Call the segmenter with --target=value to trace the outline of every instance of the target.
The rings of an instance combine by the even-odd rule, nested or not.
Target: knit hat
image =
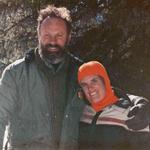
[[[96,110],[94,111],[99,111],[105,107],[112,104],[116,102],[118,98],[117,98],[112,89],[108,75],[103,65],[97,61],[91,61],[86,63],[85,63],[79,67],[78,74],[78,82],[80,83],[81,80],[86,77],[92,75],[97,75],[103,78],[104,80],[105,85],[106,89],[106,94],[104,98],[105,99],[99,100],[101,101],[94,103],[96,102],[91,102],[92,107]]]

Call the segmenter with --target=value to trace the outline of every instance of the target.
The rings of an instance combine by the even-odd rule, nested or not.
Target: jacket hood
[[[118,98],[117,97],[114,93],[114,91],[112,89],[109,77],[108,76],[107,72],[103,65],[97,61],[92,61],[85,63],[82,65],[80,67],[78,71],[78,82],[80,83],[81,80],[85,77],[91,75],[97,75],[104,79],[104,81],[106,89],[106,94],[104,98],[98,102],[94,103],[93,101],[91,104],[91,106],[96,110],[94,111],[99,111],[106,107],[107,106],[112,104],[116,102]]]

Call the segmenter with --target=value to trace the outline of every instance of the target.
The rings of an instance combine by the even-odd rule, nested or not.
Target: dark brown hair
[[[37,18],[38,24],[37,30],[39,34],[39,31],[41,24],[45,18],[46,19],[48,17],[54,17],[59,18],[65,21],[65,22],[67,26],[68,33],[70,33],[71,29],[71,24],[72,20],[71,19],[70,12],[67,8],[63,7],[56,7],[53,5],[48,5],[45,9],[41,9],[39,13],[38,20]]]

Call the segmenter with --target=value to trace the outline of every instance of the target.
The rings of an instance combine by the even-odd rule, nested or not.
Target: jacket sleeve
[[[149,103],[149,100],[144,97],[140,96],[133,95],[129,94],[127,94],[130,100],[133,105],[141,104],[145,104]]]
[[[133,104],[133,105],[130,109],[128,115],[128,117],[132,117],[126,121],[127,126],[131,129],[136,130],[140,130],[145,128],[149,126],[150,124],[150,104],[149,100],[145,99],[147,98],[131,95],[129,97],[131,100]]]
[[[4,136],[5,129],[8,124],[14,108],[14,104],[16,100],[16,90],[17,92],[15,81],[13,76],[12,75],[9,67],[7,67],[4,71],[0,80],[0,144],[1,148],[0,149],[2,149],[3,140]]]

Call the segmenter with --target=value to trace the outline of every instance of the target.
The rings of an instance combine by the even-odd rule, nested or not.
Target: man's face
[[[38,37],[39,39],[40,52],[42,55],[43,56],[49,58],[47,57],[52,57],[61,58],[61,57],[64,53],[64,49],[66,45],[67,45],[69,41],[71,36],[70,35],[68,32],[67,27],[65,21],[59,18],[46,18],[42,23],[40,28],[39,31]]]
[[[104,82],[101,77],[100,77],[96,75],[91,75],[87,76],[80,81],[80,85],[83,90],[84,93],[87,99],[90,103],[93,102],[95,103],[100,101],[104,98],[106,94],[106,90]]]

